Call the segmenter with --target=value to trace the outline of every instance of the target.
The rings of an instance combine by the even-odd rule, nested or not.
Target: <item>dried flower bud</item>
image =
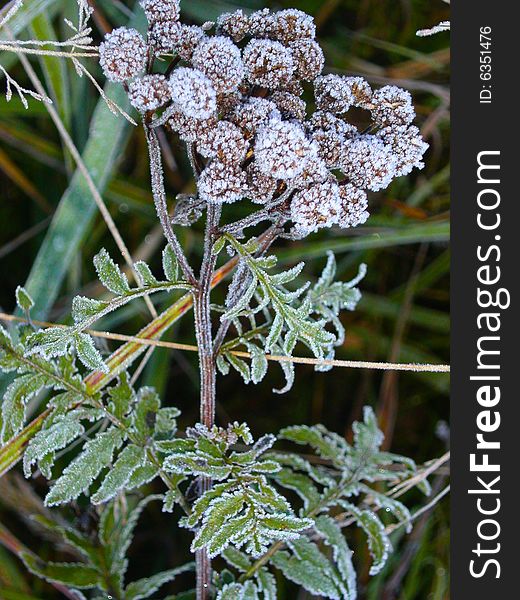
[[[336,183],[330,182],[325,182],[314,186],[296,193],[292,200],[290,209],[292,221],[296,224],[296,230],[305,235],[314,232],[320,228],[332,226],[339,206],[339,187]]]
[[[169,80],[170,91],[173,102],[188,116],[198,119],[203,119],[209,117],[216,112],[216,93],[209,79],[201,71],[185,67],[182,67],[175,70],[172,74]]]
[[[140,74],[146,67],[147,53],[147,47],[145,41],[139,32],[133,28],[120,27],[105,36],[104,40],[99,47],[99,59],[100,65],[107,79],[113,81],[122,82],[133,78]]]
[[[205,169],[199,178],[198,185],[199,196],[204,200],[208,202],[217,204],[234,202],[244,197],[247,192],[245,172],[233,165],[223,163],[217,160],[213,160]]]
[[[239,48],[228,38],[223,36],[217,36],[215,37],[207,38],[200,42],[193,55],[193,66],[203,72],[211,81],[217,93],[227,93],[237,89],[244,75],[244,68]]]
[[[273,198],[278,186],[277,180],[265,174],[258,168],[257,164],[253,162],[246,168],[247,182],[247,197],[255,203],[264,204],[268,202]]]
[[[297,75],[305,81],[312,81],[322,73],[325,60],[323,51],[319,44],[314,39],[300,39],[291,43],[290,46],[294,61]]]
[[[285,47],[280,43],[272,40],[261,40],[255,39],[250,41],[243,52],[243,57],[247,79],[253,84],[272,89],[276,89],[281,87],[289,81],[294,71],[294,64],[290,50]]]
[[[286,92],[279,91],[272,94],[270,98],[277,106],[283,118],[287,120],[291,120],[294,119],[300,121],[304,121],[306,114],[306,105],[305,101],[298,97]]]
[[[205,37],[204,31],[201,27],[193,25],[188,26],[186,25],[182,25],[179,34],[179,38],[174,48],[179,57],[187,61],[191,61],[196,48]]]
[[[323,183],[328,180],[332,182],[336,181],[335,177],[329,170],[326,163],[320,158],[317,156],[306,161],[306,165],[302,172],[296,177],[288,182],[288,184],[291,188],[302,190],[317,184]]]
[[[353,105],[362,108],[367,108],[372,99],[373,92],[369,83],[363,77],[345,77],[344,81],[350,88],[353,99]]]
[[[180,0],[138,0],[145,13],[148,21],[151,26],[157,22],[178,21],[180,14]]]
[[[272,37],[286,44],[299,39],[314,39],[316,34],[316,27],[312,17],[302,11],[295,9],[287,9],[278,12],[273,15],[273,24],[271,32]]]
[[[249,32],[252,37],[257,38],[262,38],[269,37],[274,23],[274,15],[266,8],[261,10],[257,11],[250,15],[249,20]]]
[[[332,113],[325,111],[316,111],[311,117],[308,122],[308,125],[311,132],[322,130],[335,133],[347,139],[357,136],[358,132],[357,128],[332,114]]]
[[[316,147],[310,143],[301,127],[294,123],[279,121],[272,121],[259,131],[255,146],[255,156],[258,166],[263,173],[277,179],[287,180],[295,177],[302,173],[308,160],[315,157],[317,153]]]
[[[167,127],[178,134],[181,139],[187,142],[192,143],[202,138],[206,132],[215,128],[217,124],[216,116],[212,116],[207,119],[195,119],[188,116],[179,108],[171,115],[167,122]]]
[[[346,82],[344,77],[338,75],[331,74],[318,77],[315,81],[315,94],[317,109],[324,110],[337,114],[341,114],[347,112],[353,103],[354,99],[352,93],[351,86]]]
[[[423,156],[429,146],[423,139],[418,128],[413,126],[387,127],[379,131],[377,135],[383,142],[391,148],[396,158],[397,163],[395,177],[407,175],[415,168],[420,169],[424,168]]]
[[[384,126],[391,126],[408,125],[415,119],[415,111],[412,104],[412,98],[409,92],[396,86],[385,86],[373,93],[371,102],[373,106],[371,110],[374,121],[378,124]]]
[[[201,155],[207,158],[214,158],[223,163],[232,163],[239,164],[244,159],[248,149],[248,144],[244,138],[239,127],[228,121],[220,121],[215,128],[209,129],[199,140],[197,148]]]
[[[307,124],[312,134],[312,138],[317,144],[319,149],[318,154],[325,162],[329,168],[337,168],[341,159],[346,141],[358,135],[357,129],[352,125],[345,122],[329,112],[323,111],[316,111]]]
[[[230,93],[224,94],[217,95],[218,113],[225,117],[231,116],[234,111],[240,106],[243,100],[243,97],[241,93],[236,91]]]
[[[217,21],[217,33],[228,35],[233,41],[238,42],[242,40],[248,33],[250,28],[250,18],[240,9],[239,9],[231,13],[222,14]]]
[[[341,161],[340,167],[352,184],[357,187],[377,191],[386,188],[395,176],[397,162],[391,148],[383,143],[377,136],[364,135],[347,141]]]
[[[295,96],[300,97],[305,91],[302,84],[300,80],[293,76],[293,77],[281,86],[279,90],[289,93]]]
[[[254,137],[259,129],[274,120],[281,120],[281,114],[275,104],[268,99],[252,97],[246,102],[237,107],[233,115],[228,118],[241,128],[244,134],[247,139]]]
[[[133,80],[129,86],[129,98],[130,102],[135,108],[141,112],[152,111],[164,106],[170,99],[170,92],[166,78],[162,75],[146,75],[141,78]]]
[[[179,43],[181,36],[182,27],[177,21],[157,21],[149,28],[149,40],[156,53],[168,53],[173,51]]]
[[[342,228],[346,228],[355,227],[366,222],[369,216],[368,209],[368,201],[366,192],[348,183],[343,185],[339,186],[339,195],[340,201],[334,221]]]

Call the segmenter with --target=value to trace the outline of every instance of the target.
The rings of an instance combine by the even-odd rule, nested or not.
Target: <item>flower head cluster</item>
[[[315,39],[316,28],[312,17],[299,10],[272,11],[265,9],[248,14],[241,10],[224,14],[214,23],[201,27],[179,23],[179,0],[140,0],[149,22],[148,45],[136,30],[120,28],[108,35],[100,47],[100,62],[108,78],[127,82],[130,102],[150,120],[158,110],[163,110],[166,126],[188,144],[198,170],[198,193],[201,200],[210,203],[228,203],[246,199],[264,205],[264,214],[272,208],[273,220],[283,214],[294,226],[293,233],[302,236],[324,227],[335,225],[346,229],[364,223],[368,217],[367,191],[383,190],[396,178],[424,166],[423,156],[428,146],[413,123],[415,116],[411,95],[403,89],[389,85],[374,90],[364,78],[334,74],[322,75],[324,60],[323,50]],[[154,56],[173,54],[179,64],[166,76],[153,73]],[[372,123],[361,131],[347,119],[352,108],[364,110]],[[302,95],[309,82],[313,88],[316,111],[311,113]],[[149,73],[142,75],[148,64]]]

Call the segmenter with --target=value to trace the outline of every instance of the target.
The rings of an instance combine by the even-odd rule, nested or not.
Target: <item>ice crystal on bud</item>
[[[311,118],[308,125],[312,133],[313,140],[317,143],[319,156],[323,159],[329,168],[335,168],[339,163],[343,153],[346,141],[358,135],[356,127],[345,122],[329,112],[323,111],[317,111]]]
[[[294,123],[279,121],[271,121],[268,125],[262,128],[258,134],[255,146],[255,154],[257,163],[262,172],[277,179],[287,180],[295,177],[302,172],[308,159],[316,155],[316,148],[306,137],[302,128]]]
[[[367,108],[372,99],[373,92],[369,83],[363,77],[344,77],[344,83],[350,87],[351,92],[353,99],[353,105],[362,108]]]
[[[284,91],[278,91],[272,94],[271,99],[276,105],[280,111],[284,120],[293,120],[304,121],[306,114],[306,102],[299,97]]]
[[[174,21],[178,20],[180,15],[180,0],[139,0],[139,2],[145,12],[148,22],[152,25],[157,22]]]
[[[252,37],[257,38],[263,38],[267,37],[271,34],[274,23],[274,15],[266,8],[255,12],[249,17],[249,32]]]
[[[415,111],[412,104],[412,99],[409,92],[396,86],[389,85],[381,88],[374,93],[371,100],[373,106],[371,110],[374,121],[380,125],[391,126],[408,125],[415,119]]]
[[[193,25],[188,26],[182,24],[179,33],[179,38],[174,48],[179,57],[189,62],[192,58],[195,50],[201,41],[205,36],[204,30],[201,27]]]
[[[314,83],[316,104],[318,109],[328,111],[335,114],[341,114],[347,112],[354,102],[354,98],[351,87],[348,82],[347,78],[338,75],[330,74],[329,75],[321,76],[316,79]]]
[[[248,34],[250,27],[250,19],[240,8],[234,12],[230,13],[226,13],[220,16],[217,21],[217,33],[227,35],[236,42],[240,41]]]
[[[129,98],[132,105],[138,110],[142,112],[155,110],[165,105],[170,99],[170,92],[166,78],[162,75],[147,75],[142,78],[136,79],[129,84]]]
[[[201,155],[208,158],[215,158],[223,163],[240,163],[244,158],[248,148],[248,145],[239,127],[228,121],[220,121],[215,128],[209,129],[200,139],[198,145],[198,149]]]
[[[273,24],[270,34],[276,39],[286,44],[296,40],[305,38],[314,39],[316,32],[316,27],[312,17],[302,11],[295,9],[288,9],[277,12],[273,16]]]
[[[383,143],[378,137],[370,135],[364,135],[347,141],[341,161],[340,167],[351,183],[360,188],[368,189],[372,191],[378,191],[386,188],[395,176],[397,164],[396,158],[391,148]]]
[[[261,171],[256,163],[252,163],[246,168],[247,182],[247,197],[252,201],[259,204],[263,204],[269,202],[273,197],[277,189],[277,180]]]
[[[369,216],[368,210],[368,201],[366,192],[348,183],[339,187],[339,197],[340,201],[337,210],[335,221],[341,228],[346,228],[355,227],[366,222]]]
[[[204,73],[211,81],[217,93],[227,93],[236,90],[242,80],[244,73],[244,69],[239,48],[228,38],[223,36],[218,36],[207,38],[200,42],[195,51],[192,60],[193,66],[197,68]]]
[[[167,126],[172,130],[178,133],[180,138],[187,142],[194,142],[203,136],[206,132],[211,130],[216,126],[217,122],[216,118],[212,116],[207,119],[197,119],[188,116],[179,108],[173,112],[167,122]]]
[[[296,74],[304,80],[309,82],[314,80],[322,72],[325,60],[323,51],[318,43],[312,39],[299,39],[289,44],[295,64]]]
[[[204,170],[198,182],[198,188],[200,197],[207,202],[218,204],[235,202],[245,196],[246,190],[246,176],[245,172],[235,165],[231,165],[214,159]]]
[[[113,81],[122,82],[133,78],[140,74],[145,68],[147,56],[147,47],[145,41],[139,32],[133,28],[120,27],[105,36],[104,40],[99,47],[99,58],[100,64],[107,79]]]
[[[176,21],[157,21],[149,28],[149,40],[155,52],[160,53],[172,53],[181,41],[182,26]]]
[[[198,119],[203,119],[209,117],[216,112],[217,105],[216,100],[216,92],[207,76],[199,70],[185,67],[182,67],[175,70],[168,81],[173,102],[188,116]]]
[[[334,175],[330,172],[326,162],[317,156],[306,162],[306,166],[300,174],[289,182],[290,186],[296,189],[304,189],[316,184],[325,182],[326,180],[335,181]]]
[[[248,80],[253,84],[270,89],[276,89],[281,87],[288,82],[294,71],[294,63],[290,50],[277,41],[258,39],[252,39],[243,51],[243,58]]]
[[[243,131],[245,136],[248,138],[254,137],[259,129],[271,121],[281,120],[281,114],[274,102],[261,98],[252,97],[236,108],[233,115],[229,117],[231,121],[240,127]]]
[[[429,146],[423,139],[418,128],[413,126],[385,127],[376,134],[386,144],[390,146],[396,158],[397,163],[396,170],[396,177],[407,175],[415,168],[420,169],[424,168],[423,156]]]
[[[304,235],[315,231],[320,228],[332,226],[339,204],[339,188],[337,184],[332,182],[325,182],[311,187],[296,193],[293,198],[291,204],[291,219],[295,223],[297,231]]]

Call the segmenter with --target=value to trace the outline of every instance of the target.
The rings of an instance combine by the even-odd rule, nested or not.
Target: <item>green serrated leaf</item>
[[[23,462],[24,476],[29,477],[31,473],[31,466],[46,457],[52,454],[56,451],[64,448],[70,443],[84,433],[84,428],[73,414],[68,414],[57,421],[47,429],[39,431],[30,441],[24,455]]]
[[[180,567],[161,572],[150,577],[141,579],[131,583],[126,587],[124,594],[125,600],[139,600],[148,598],[154,593],[163,585],[174,580],[179,575],[188,571],[192,571],[194,568],[194,563],[189,563]]]
[[[21,430],[25,421],[25,410],[28,400],[36,395],[46,386],[48,382],[45,376],[38,374],[27,374],[19,377],[12,382],[8,387],[4,396],[2,407],[1,439],[4,444]]]
[[[178,281],[179,277],[178,261],[177,260],[174,252],[169,244],[163,249],[162,260],[163,270],[167,280],[172,281]]]
[[[16,301],[19,308],[26,313],[30,311],[34,307],[34,302],[32,298],[25,289],[24,287],[18,286],[15,293],[16,297]]]
[[[117,295],[124,295],[130,291],[130,288],[126,276],[119,268],[111,258],[107,251],[103,248],[94,258],[94,264],[98,277],[103,285],[110,291]]]
[[[153,286],[158,284],[158,280],[156,279],[147,263],[143,261],[139,261],[134,264],[134,268],[141,278],[144,285],[147,286]]]
[[[46,506],[51,506],[66,503],[78,497],[82,492],[87,490],[92,483],[98,476],[104,467],[108,466],[116,449],[122,445],[122,433],[118,430],[113,428],[99,434],[85,444],[81,453],[74,461],[67,466],[60,477],[51,488],[45,499]]]
[[[74,340],[78,357],[83,364],[89,369],[96,371],[100,371],[104,373],[108,373],[109,369],[99,353],[91,336],[85,333],[75,333]]]
[[[134,445],[128,445],[121,453],[111,469],[104,479],[98,491],[93,495],[91,500],[93,504],[99,504],[108,501],[124,488],[137,468],[143,465],[146,457],[146,448]]]
[[[99,571],[93,567],[80,563],[55,563],[42,561],[32,553],[22,551],[19,555],[30,572],[39,577],[48,581],[59,583],[74,588],[83,589],[87,589],[95,587],[102,581],[102,577]]]
[[[72,302],[72,315],[73,319],[76,324],[89,320],[98,315],[108,306],[108,303],[80,296],[75,296]]]

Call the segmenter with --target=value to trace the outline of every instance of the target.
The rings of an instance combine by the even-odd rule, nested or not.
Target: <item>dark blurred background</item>
[[[364,296],[355,312],[342,314],[348,337],[336,357],[357,360],[449,364],[449,33],[419,39],[414,33],[449,18],[449,6],[440,0],[295,0],[272,2],[261,0],[183,0],[183,21],[201,24],[228,10],[295,7],[314,15],[329,71],[362,74],[375,86],[392,83],[411,90],[418,115],[417,123],[430,145],[424,170],[395,181],[387,191],[370,196],[371,219],[362,227],[347,231],[326,231],[296,243],[278,243],[277,251],[284,266],[306,260],[305,277],[316,278],[324,265],[329,247],[334,249],[338,263],[338,279],[352,279],[362,261],[368,265],[368,274],[360,286]],[[102,293],[95,279],[91,259],[103,245],[116,257],[120,255],[99,212],[84,210],[92,201],[85,190],[70,202],[64,235],[53,235],[48,230],[73,171],[73,163],[43,105],[32,101],[27,112],[16,97],[9,103],[0,96],[0,311],[13,312],[15,286],[24,283],[47,235],[47,258],[56,250],[57,260],[44,262],[38,279],[50,283],[58,272],[65,275],[57,297],[39,316],[53,322],[66,321],[72,296],[80,294],[96,297]],[[274,364],[261,386],[245,386],[236,373],[219,380],[218,420],[247,420],[256,436],[295,423],[321,423],[349,437],[351,422],[359,417],[365,403],[377,409],[388,447],[421,463],[444,454],[449,446],[449,376],[442,374],[404,373],[341,369],[319,374],[307,366],[296,366],[296,385],[287,396],[272,395],[271,390],[282,382],[282,371]],[[361,598],[370,600],[448,599],[449,521],[447,499],[418,520],[411,535],[394,537],[396,551],[386,569],[377,578],[368,579],[368,558],[364,550],[354,556],[359,570]],[[157,226],[150,192],[147,155],[142,130],[125,125],[110,159],[103,155],[110,132],[104,131],[94,148],[101,168],[107,168],[107,185],[102,197],[133,256],[147,260],[159,272],[163,239]],[[82,151],[93,133],[89,127],[99,96],[86,77],[78,78],[70,62],[48,59],[31,63],[57,96],[57,107],[78,148]],[[141,376],[141,383],[155,386],[167,403],[182,409],[181,426],[192,424],[198,417],[196,356],[158,348]],[[131,554],[132,575],[139,577],[184,560],[185,535],[177,536],[157,507],[144,518]],[[62,19],[76,20],[76,4],[68,0],[26,0],[29,28],[21,22],[18,37],[64,38],[70,34]],[[57,591],[25,574],[19,562],[0,547],[0,598],[59,598]],[[35,551],[55,559],[51,546],[28,531],[7,496],[17,478],[12,474],[3,482],[4,504],[0,515]],[[194,189],[182,145],[169,138],[167,185],[170,195]],[[94,35],[97,43],[105,30],[128,22],[130,2],[95,0]],[[137,303],[104,320],[102,329],[134,335],[149,319],[144,304]],[[167,334],[166,340],[193,343],[192,320],[187,315]],[[200,254],[201,230],[200,226],[179,233],[193,260]],[[3,52],[0,61],[21,84],[31,86],[19,61]],[[280,597],[302,599],[310,597],[288,585]],[[426,500],[418,493],[409,495],[407,501],[415,510]],[[430,480],[437,492],[446,479],[446,469]],[[72,244],[71,260],[64,262],[59,256],[63,244]],[[46,483],[37,479],[32,487],[43,495]],[[28,595],[8,596],[2,590],[19,589]],[[234,204],[227,212],[239,217],[243,208]],[[90,71],[102,82],[97,66],[89,64]],[[362,127],[363,115],[353,114],[353,120]],[[105,350],[117,347],[110,341]]]

